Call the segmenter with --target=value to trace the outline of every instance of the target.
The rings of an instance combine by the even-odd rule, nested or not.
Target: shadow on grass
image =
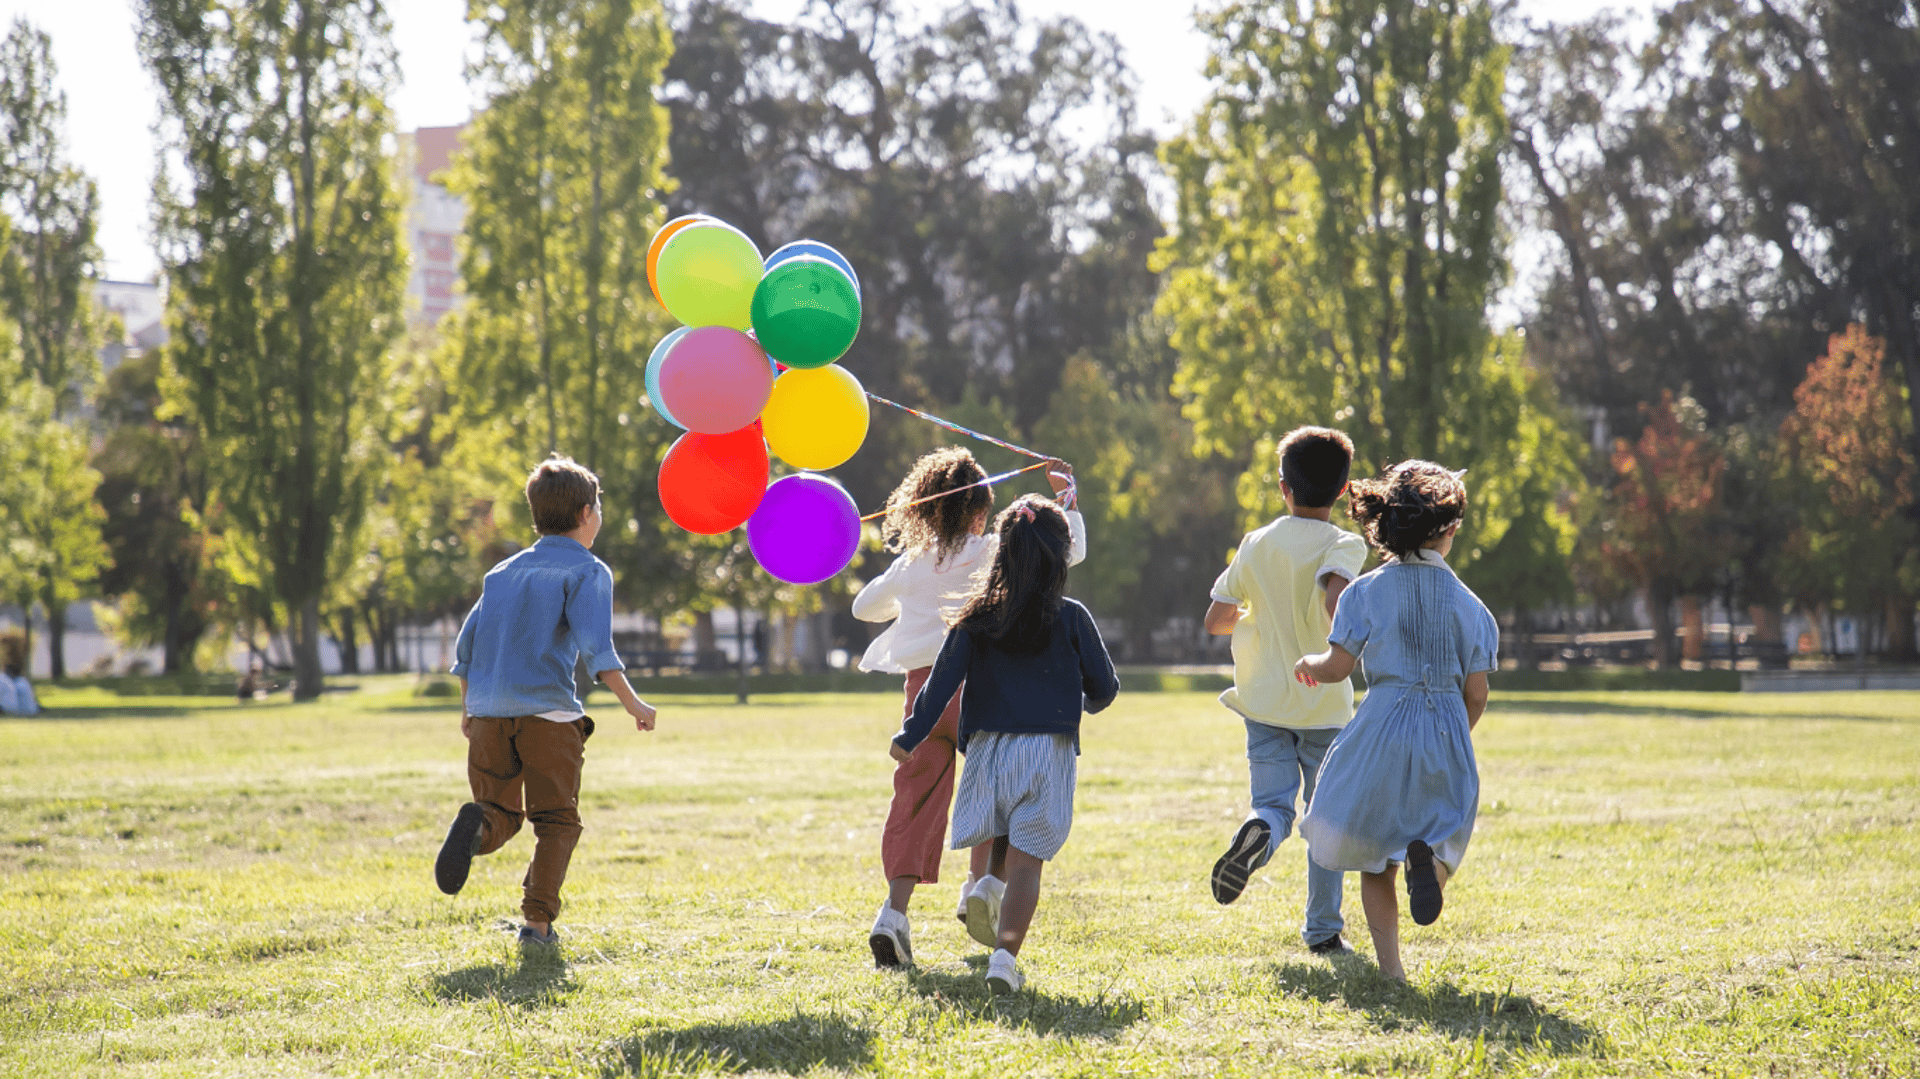
[[[1601,1036],[1598,1031],[1511,991],[1497,993],[1465,992],[1449,983],[1436,981],[1421,985],[1398,984],[1383,977],[1372,963],[1357,957],[1349,957],[1327,966],[1291,963],[1274,966],[1275,986],[1280,993],[1332,1003],[1340,1001],[1384,1031],[1423,1028],[1467,1041],[1484,1037],[1487,1044],[1547,1049],[1559,1055],[1587,1055],[1595,1051]]]
[[[543,1008],[560,1006],[575,988],[568,965],[558,954],[539,949],[526,949],[519,957],[518,962],[476,966],[436,976],[433,993],[443,1001],[472,1002],[490,1000],[518,1008]]]
[[[1503,700],[1496,698],[1488,703],[1488,710],[1493,712],[1553,715],[1589,715],[1666,717],[1681,719],[1719,720],[1782,720],[1797,721],[1810,719],[1889,723],[1896,722],[1896,717],[1821,709],[1773,713],[1746,713],[1707,708],[1649,704],[1643,705],[1609,701]]]
[[[32,717],[8,717],[25,722],[143,718],[178,718],[205,712],[224,706],[231,706],[233,702],[229,699],[223,702],[195,705],[90,705],[83,706],[59,705],[46,708],[40,715]]]
[[[1071,1039],[1108,1038],[1146,1017],[1144,1005],[1127,995],[1109,996],[1104,992],[1089,1000],[1047,992],[1030,987],[1012,995],[997,997],[991,994],[984,981],[985,957],[969,957],[970,973],[963,975],[914,968],[905,975],[906,987],[940,1009],[1041,1036]]]
[[[819,1068],[837,1071],[862,1070],[872,1067],[874,1032],[835,1016],[812,1016],[796,1012],[792,1018],[754,1022],[712,1023],[683,1028],[664,1029],[620,1039],[611,1046],[612,1058],[600,1069],[603,1076],[661,1076],[697,1072],[747,1073],[775,1071],[796,1076]]]

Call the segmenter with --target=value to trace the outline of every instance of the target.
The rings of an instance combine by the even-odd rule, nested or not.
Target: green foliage
[[[54,85],[56,73],[48,35],[17,19],[0,45],[0,206],[13,221],[12,242],[0,264],[0,298],[19,330],[25,373],[54,390],[56,415],[71,417],[88,393],[98,373],[102,325],[85,288],[99,254],[95,241],[98,197],[94,182],[67,160],[63,140],[67,99]]]
[[[1518,343],[1493,337],[1484,315],[1491,289],[1505,273],[1503,242],[1496,225],[1505,119],[1500,97],[1506,50],[1493,39],[1488,4],[1436,5],[1387,1],[1353,6],[1310,4],[1294,15],[1235,3],[1206,18],[1217,89],[1189,132],[1163,151],[1179,192],[1176,228],[1155,257],[1169,275],[1159,305],[1181,358],[1174,389],[1186,399],[1200,449],[1253,462],[1237,490],[1249,526],[1280,512],[1273,450],[1279,436],[1302,423],[1343,427],[1355,438],[1357,476],[1415,455],[1469,469],[1474,506],[1454,559],[1471,584],[1499,589],[1510,574],[1533,582],[1507,599],[1520,607],[1564,598],[1571,444],[1560,431],[1549,387],[1526,368]],[[1497,569],[1478,564],[1499,551]]]
[[[218,541],[198,525],[207,508],[206,463],[196,433],[177,417],[161,419],[164,404],[159,388],[161,355],[151,352],[127,358],[107,377],[96,401],[97,417],[106,432],[92,459],[102,478],[97,493],[106,515],[103,537],[112,555],[112,565],[99,579],[102,594],[119,599],[118,630],[123,641],[134,646],[161,645],[165,674],[192,672],[196,644],[209,627],[218,601],[204,568],[208,543]]]
[[[271,592],[288,609],[299,696],[312,697],[321,689],[318,645],[320,609],[337,548],[356,549],[384,460],[380,451],[389,347],[398,336],[405,266],[389,142],[393,131],[385,99],[396,73],[387,18],[378,5],[359,0],[279,0],[270,4],[145,0],[140,7],[141,50],[162,91],[163,132],[179,171],[166,170],[157,185],[157,229],[168,278],[171,337],[161,386],[168,408],[182,417],[206,446],[210,495],[234,542],[256,552]]]
[[[468,203],[462,273],[468,299],[452,323],[438,374],[448,405],[433,418],[432,437],[446,446],[446,460],[487,496],[500,537],[521,545],[534,540],[521,489],[528,471],[552,452],[571,456],[601,476],[608,522],[596,551],[615,566],[627,600],[647,607],[662,602],[652,591],[670,583],[661,562],[680,560],[688,546],[658,510],[654,471],[676,432],[643,405],[645,358],[671,322],[651,299],[645,265],[647,245],[662,220],[660,201],[667,116],[655,93],[672,47],[663,10],[653,0],[516,0],[470,9],[485,38],[469,76],[487,95],[487,105],[469,127],[446,183]]]
[[[1855,325],[1832,337],[1826,353],[1812,364],[1795,394],[1796,408],[1782,425],[1781,444],[1788,481],[1785,488],[1796,505],[1798,520],[1786,543],[1786,577],[1795,594],[1815,601],[1830,597],[1843,610],[1868,613],[1911,611],[1920,573],[1920,532],[1903,509],[1913,503],[1920,476],[1908,437],[1909,417],[1900,387],[1886,367],[1884,342]]]

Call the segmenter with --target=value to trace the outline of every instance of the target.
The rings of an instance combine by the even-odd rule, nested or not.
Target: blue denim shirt
[[[451,673],[468,679],[466,710],[471,716],[512,717],[555,711],[584,712],[573,678],[577,656],[587,656],[587,669],[594,674],[624,667],[611,642],[612,578],[609,568],[577,541],[563,536],[549,535],[495,566],[485,577],[482,595],[467,617],[460,632]]]

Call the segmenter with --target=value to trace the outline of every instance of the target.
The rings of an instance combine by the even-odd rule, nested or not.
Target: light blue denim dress
[[[1450,870],[1457,869],[1472,837],[1480,783],[1461,689],[1468,674],[1497,668],[1498,626],[1492,615],[1437,554],[1424,550],[1418,560],[1392,561],[1354,581],[1341,595],[1329,640],[1360,659],[1369,686],[1365,698],[1326,754],[1311,804],[1299,827],[1313,861],[1331,870],[1383,872],[1390,862],[1403,862],[1409,842],[1424,839]]]

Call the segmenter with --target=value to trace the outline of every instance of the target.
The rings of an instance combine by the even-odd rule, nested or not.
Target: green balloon
[[[751,300],[751,321],[758,343],[775,359],[791,368],[806,369],[823,367],[844,355],[857,335],[861,316],[861,300],[851,280],[841,269],[825,259],[803,255],[778,263],[760,280]]]
[[[750,326],[750,308],[762,271],[761,255],[750,239],[732,226],[714,222],[685,226],[672,235],[661,250],[655,270],[661,298],[669,313],[689,327],[722,326],[744,331]]]

